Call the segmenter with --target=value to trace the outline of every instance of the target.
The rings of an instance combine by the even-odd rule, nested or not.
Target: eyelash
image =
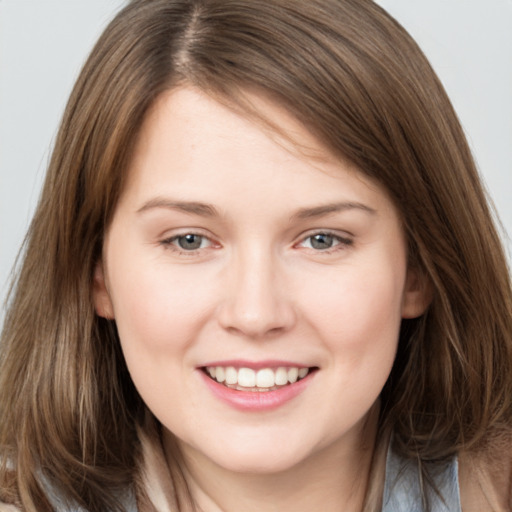
[[[347,237],[341,236],[333,231],[325,230],[310,232],[307,236],[303,237],[300,242],[296,245],[304,244],[307,240],[311,240],[316,236],[332,237],[333,240],[337,242],[336,244],[331,247],[324,249],[316,249],[313,247],[305,248],[319,254],[330,254],[335,252],[344,250],[353,245],[353,239]]]
[[[169,238],[162,240],[160,243],[165,249],[170,250],[179,255],[190,257],[198,256],[203,250],[216,245],[208,236],[199,232],[190,231],[182,234],[175,235]],[[304,248],[318,254],[330,254],[342,250],[344,250],[353,245],[353,239],[345,237],[328,230],[322,230],[310,233],[303,237],[294,247],[297,247],[316,236],[332,237],[336,244],[331,247],[324,249],[317,249],[313,247],[306,247]],[[199,247],[195,249],[186,250],[180,247],[175,243],[188,236],[195,236],[201,238],[201,245],[206,240],[211,244],[207,247]]]
[[[199,255],[201,251],[205,249],[204,247],[200,247],[196,249],[186,250],[182,248],[175,244],[180,240],[188,236],[195,236],[201,238],[201,243],[206,240],[210,242],[210,246],[216,245],[209,237],[202,233],[198,232],[191,231],[176,235],[169,238],[163,240],[159,243],[166,249],[174,252],[179,255],[182,255],[188,257],[193,257]]]

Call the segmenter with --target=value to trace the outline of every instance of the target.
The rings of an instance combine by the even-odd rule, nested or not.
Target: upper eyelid
[[[163,249],[177,256],[187,258],[197,258],[205,255],[204,251],[215,248],[215,242],[212,238],[197,232],[190,231],[180,233],[161,239],[158,243]],[[200,236],[208,240],[210,244],[206,247],[201,247],[194,249],[189,249],[189,250],[179,247],[179,245],[174,243],[178,238],[185,236],[189,234]]]
[[[329,235],[346,242],[348,241],[353,242],[354,236],[351,232],[332,229],[323,229],[314,229],[308,230],[298,235],[292,243],[292,245],[296,245],[315,235],[322,234]],[[213,244],[218,243],[216,237],[202,228],[185,228],[178,231],[178,232],[167,235],[165,234],[159,237],[160,243],[168,242],[168,243],[180,237],[192,234],[193,235],[197,235],[206,238]]]
[[[192,228],[181,228],[169,230],[164,231],[158,238],[162,241],[174,239],[183,236],[189,235],[189,234],[201,236],[209,239],[214,241],[215,237],[211,233],[206,230],[202,228]]]
[[[341,251],[344,251],[354,246],[354,237],[345,233],[345,236],[338,231],[332,230],[313,230],[313,231],[305,234],[300,237],[298,241],[294,242],[293,247],[302,250],[308,251],[318,255],[322,255],[336,254]],[[305,247],[304,245],[308,239],[321,234],[331,236],[337,240],[337,243],[330,247],[323,249],[317,249],[310,247]]]
[[[353,241],[355,237],[352,233],[346,231],[331,229],[313,229],[302,233],[295,239],[298,241],[293,243],[297,243],[313,236],[321,234],[330,235],[339,239],[344,240],[349,240]]]
[[[211,237],[201,233],[197,232],[187,231],[189,232],[185,232],[165,237],[159,242],[161,243],[165,243],[170,244],[177,239],[184,237],[188,235],[192,235],[199,236],[203,238],[208,240],[212,245],[216,243],[214,239]]]

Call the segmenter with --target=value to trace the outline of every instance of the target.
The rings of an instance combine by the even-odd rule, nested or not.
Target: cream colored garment
[[[19,509],[16,507],[11,505],[1,504],[0,502],[0,512],[19,512]]]
[[[139,437],[141,442],[143,458],[144,461],[142,475],[142,488],[147,493],[147,497],[151,503],[146,503],[146,499],[138,500],[139,512],[174,512],[180,509],[174,508],[175,500],[171,498],[174,493],[170,471],[165,457],[160,437],[156,431],[156,426],[153,424],[146,427],[145,431],[139,431]]]
[[[192,502],[186,481],[180,469],[181,464],[168,464],[164,451],[162,440],[157,422],[148,417],[144,428],[138,432],[141,443],[143,460],[142,479],[139,486],[142,491],[137,493],[138,512],[199,512]],[[180,450],[175,449],[176,453]]]

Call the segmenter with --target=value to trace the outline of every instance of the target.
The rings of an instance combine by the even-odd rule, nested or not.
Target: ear
[[[93,278],[93,299],[96,312],[99,316],[110,320],[114,320],[114,310],[106,284],[104,269],[101,260],[96,265]]]
[[[432,286],[430,281],[425,274],[418,269],[410,267],[407,272],[402,304],[402,318],[407,319],[417,318],[423,314],[431,303],[433,295]]]

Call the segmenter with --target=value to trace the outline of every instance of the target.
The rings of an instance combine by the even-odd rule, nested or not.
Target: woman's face
[[[175,435],[185,453],[233,471],[270,472],[286,469],[327,450],[346,451],[360,442],[366,417],[377,399],[393,365],[401,318],[421,315],[425,301],[415,274],[407,269],[405,241],[398,215],[387,194],[349,164],[333,157],[308,132],[280,107],[260,96],[249,95],[255,106],[295,140],[293,145],[258,124],[233,112],[197,90],[184,87],[161,96],[142,127],[126,185],[105,240],[103,260],[96,270],[94,294],[98,314],[115,319],[130,374],[143,400],[167,430]]]

